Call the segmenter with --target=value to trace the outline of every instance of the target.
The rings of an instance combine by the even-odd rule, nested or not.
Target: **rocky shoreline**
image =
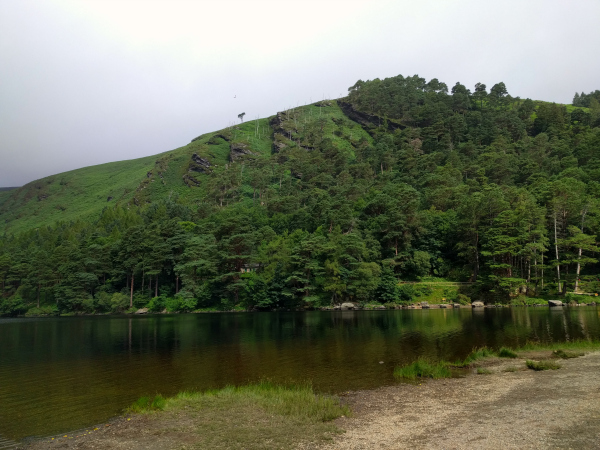
[[[289,312],[294,311],[298,312],[313,311],[365,311],[388,310],[402,310],[406,309],[410,310],[421,309],[464,309],[497,308],[528,308],[551,307],[551,308],[596,306],[600,304],[595,302],[587,303],[583,303],[571,302],[567,303],[559,300],[548,300],[547,303],[541,303],[530,305],[494,304],[485,304],[482,302],[474,302],[470,304],[448,303],[438,303],[420,302],[416,304],[387,306],[388,305],[362,306],[352,303],[344,303],[340,305],[314,308],[294,309],[283,308],[268,310],[259,310],[255,309],[245,310],[241,309],[231,310],[201,310],[186,312],[169,312],[165,310],[160,312],[154,312],[150,311],[146,308],[142,308],[132,312],[114,313],[83,313],[79,314],[71,313],[59,316],[63,317],[104,316],[178,314],[204,314],[227,313],[246,313],[269,312]],[[34,318],[37,317],[57,317],[53,315],[27,315],[18,317]]]

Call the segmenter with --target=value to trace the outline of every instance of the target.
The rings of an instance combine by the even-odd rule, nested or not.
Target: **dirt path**
[[[354,418],[341,418],[336,421],[339,427],[347,431],[326,449],[409,449],[420,448],[443,449],[600,449],[600,352],[574,359],[561,361],[562,369],[537,372],[525,369],[514,372],[503,372],[509,366],[524,368],[524,360],[498,360],[490,362],[491,375],[473,375],[466,378],[430,381],[421,385],[406,385],[387,387],[376,390],[351,393],[346,398],[354,412]]]
[[[300,449],[323,448],[327,450],[368,449],[600,449],[600,351],[578,358],[560,361],[562,369],[535,372],[525,368],[525,360],[492,359],[482,363],[492,374],[473,374],[463,378],[430,381],[419,384],[404,384],[372,390],[347,393],[343,398],[352,408],[353,417],[336,419],[335,424],[345,432],[336,436],[330,444],[314,444],[298,445]],[[150,417],[142,415],[119,419],[113,423],[51,439],[47,438],[20,448],[37,449],[175,449],[210,448],[200,435],[198,425],[189,415],[178,413]],[[287,424],[279,423],[276,416],[262,417],[255,412],[239,410],[226,413],[239,416],[234,422],[241,423],[249,416],[253,417],[253,427],[265,426],[259,434],[263,442],[248,442],[250,448],[291,448],[290,442],[284,443]],[[539,359],[549,356],[550,351],[527,355]],[[273,439],[263,440],[270,432]]]

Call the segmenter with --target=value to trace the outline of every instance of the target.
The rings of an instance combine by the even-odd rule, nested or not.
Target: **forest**
[[[464,290],[449,301],[509,303],[519,299],[568,296],[575,292],[600,293],[599,237],[600,233],[600,106],[597,93],[576,94],[572,106],[512,97],[502,81],[490,87],[478,82],[472,90],[458,82],[450,88],[440,80],[398,76],[354,83],[344,98],[288,109],[268,119],[244,122],[193,141],[186,149],[185,164],[159,157],[154,173],[148,172],[131,198],[107,203],[99,213],[16,231],[6,230],[0,237],[0,315],[108,313],[130,312],[143,307],[156,311],[308,309],[335,305],[345,301],[399,305],[415,301],[413,281],[432,279],[465,282]],[[227,158],[216,164],[219,149],[227,149]]]

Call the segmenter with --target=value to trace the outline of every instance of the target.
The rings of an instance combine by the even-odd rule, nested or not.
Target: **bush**
[[[162,312],[165,308],[166,302],[166,298],[162,295],[157,297],[153,297],[150,301],[146,306],[151,312]]]
[[[109,306],[111,312],[117,313],[122,312],[129,308],[130,297],[124,294],[120,293],[114,293],[110,298]]]
[[[415,297],[415,292],[414,285],[410,284],[402,284],[398,286],[398,295],[400,303],[409,303],[414,301]]]
[[[95,312],[97,308],[97,301],[96,301],[91,297],[86,297],[88,298],[84,298],[81,302],[81,304],[83,311],[90,314]]]
[[[133,297],[133,307],[137,309],[143,308],[148,302],[148,296],[145,294],[135,293]]]
[[[3,299],[0,299],[0,316],[15,316],[24,314],[28,309],[28,308],[21,296],[17,293],[11,297]]]
[[[30,308],[25,315],[29,317],[34,316],[55,316],[59,314],[58,306],[54,305],[49,306],[42,306],[38,308],[36,307]]]
[[[459,303],[462,305],[470,305],[472,302],[471,298],[463,294],[458,294],[457,299],[458,303]]]
[[[196,309],[197,305],[197,300],[192,297],[186,297],[179,295],[173,298],[167,298],[165,302],[165,306],[168,312],[181,312],[192,311]]]

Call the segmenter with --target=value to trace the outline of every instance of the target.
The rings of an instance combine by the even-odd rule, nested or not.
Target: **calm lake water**
[[[126,317],[121,316],[21,319],[0,319],[0,436],[16,439],[60,433],[100,423],[118,414],[140,396],[158,393],[170,395],[182,390],[215,388],[230,384],[242,384],[264,378],[280,381],[311,380],[318,390],[329,392],[368,388],[394,383],[392,375],[394,366],[424,356],[453,360],[465,357],[475,346],[516,346],[529,341],[560,341],[584,338],[600,338],[600,310],[596,307],[574,308],[532,308],[311,312],[165,315]]]

